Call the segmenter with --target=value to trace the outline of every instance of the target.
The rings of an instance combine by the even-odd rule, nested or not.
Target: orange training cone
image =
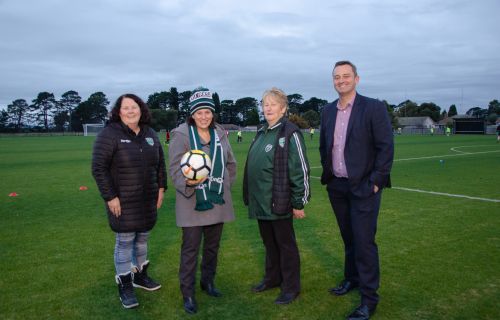
[[[16,197],[19,195],[15,192],[11,192],[11,194],[10,192],[8,196],[11,197]]]
[[[80,185],[79,190],[84,191],[84,190],[88,190],[88,187],[86,186],[81,186]]]

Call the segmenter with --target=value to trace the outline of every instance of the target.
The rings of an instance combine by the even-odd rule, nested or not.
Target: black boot
[[[183,297],[183,303],[184,309],[187,313],[192,314],[198,313],[197,312],[197,306],[195,298],[194,300],[194,295],[193,297]]]
[[[133,286],[136,287],[144,289],[149,291],[153,291],[157,290],[161,288],[160,284],[156,282],[148,276],[147,271],[149,265],[149,261],[147,261],[141,266],[141,270],[134,266]]]
[[[130,272],[124,275],[118,275],[115,277],[118,287],[120,299],[124,308],[136,308],[139,304],[135,295],[132,282],[132,274]]]
[[[222,296],[222,293],[215,287],[213,282],[206,283],[200,282],[201,289],[207,293],[209,295],[213,297],[218,297]]]

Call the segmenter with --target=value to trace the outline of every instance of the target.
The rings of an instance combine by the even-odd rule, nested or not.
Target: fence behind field
[[[83,132],[76,132],[73,131],[69,132],[31,132],[11,133],[0,133],[0,137],[32,137],[41,136],[39,137],[48,136],[83,136]]]

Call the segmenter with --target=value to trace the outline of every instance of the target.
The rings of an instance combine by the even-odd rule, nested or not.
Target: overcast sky
[[[359,93],[397,104],[409,98],[417,103],[434,102],[447,111],[451,104],[456,104],[460,114],[474,106],[486,108],[490,100],[500,99],[500,0],[412,0],[300,0],[207,0],[106,0],[0,0],[0,108],[4,108],[15,99],[25,99],[30,103],[42,90],[54,93],[57,99],[67,90],[76,90],[84,100],[95,91],[103,91],[112,103],[121,93],[132,92],[147,100],[148,95],[175,87],[181,92],[203,85],[219,93],[221,99],[234,99],[250,96],[259,100],[263,91],[273,86],[283,89],[287,94],[300,93],[306,100],[313,96],[331,101],[337,98],[332,86],[331,70],[335,61],[348,59],[357,65],[360,78]]]

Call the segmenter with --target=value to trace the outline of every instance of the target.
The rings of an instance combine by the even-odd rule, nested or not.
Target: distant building
[[[227,131],[236,131],[240,130],[245,131],[257,131],[257,129],[261,126],[244,126],[246,127],[236,125],[234,124],[219,124]]]
[[[460,117],[454,116],[453,119],[454,124],[453,125],[454,129],[454,133],[459,134],[486,134],[486,120],[483,118],[476,118],[468,116],[466,117]]]
[[[444,118],[439,121],[438,121],[437,125],[440,126],[452,126],[453,124],[453,119],[450,117],[446,117]]]
[[[398,128],[401,128],[401,133],[406,134],[426,134],[430,133],[430,127],[434,128],[437,127],[436,124],[430,117],[426,116],[427,117],[397,117],[396,119],[398,124]]]
[[[435,125],[435,123],[430,117],[426,116],[427,117],[399,117],[397,118],[398,126],[403,128],[407,127],[416,128],[430,128]]]
[[[237,131],[240,127],[240,126],[233,124],[220,124],[225,130],[230,131]]]

